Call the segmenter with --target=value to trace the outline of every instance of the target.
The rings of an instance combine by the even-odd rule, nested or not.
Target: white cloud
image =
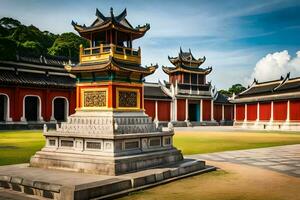
[[[258,61],[255,67],[251,77],[251,82],[255,77],[259,82],[271,80],[278,79],[281,77],[279,76],[284,76],[288,73],[290,72],[292,76],[300,76],[300,52],[299,50],[296,54],[297,56],[293,58],[290,56],[287,50],[284,50],[284,51],[272,53],[267,55]]]

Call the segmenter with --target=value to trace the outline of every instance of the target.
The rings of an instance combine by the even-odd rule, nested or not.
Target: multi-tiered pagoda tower
[[[205,62],[206,58],[205,57],[197,59],[196,60],[190,50],[187,52],[183,52],[181,48],[177,57],[168,57],[169,61],[172,63],[173,67],[163,67],[164,72],[169,75],[169,81],[166,85],[166,89],[168,89],[169,93],[173,100],[172,105],[172,114],[171,118],[174,124],[183,123],[187,123],[189,126],[191,121],[195,124],[216,124],[213,111],[214,109],[213,98],[214,96],[210,82],[206,82],[206,76],[212,71],[212,67],[202,68],[201,65]]]
[[[182,160],[182,155],[180,151],[173,147],[172,142],[173,130],[165,131],[155,125],[149,117],[144,113],[143,104],[144,100],[143,87],[144,77],[151,74],[156,70],[157,66],[141,67],[141,52],[140,48],[136,50],[132,48],[133,40],[140,38],[150,29],[149,25],[134,27],[126,20],[126,10],[115,16],[111,8],[110,16],[105,16],[97,9],[96,14],[97,19],[89,26],[81,26],[73,22],[71,23],[81,36],[90,41],[90,48],[80,47],[80,63],[74,66],[66,66],[67,70],[76,75],[77,79],[77,104],[76,113],[68,118],[67,122],[62,124],[54,131],[49,131],[45,126],[44,135],[46,139],[46,146],[32,157],[30,166],[49,168],[65,169],[83,172],[114,175],[175,162]]]

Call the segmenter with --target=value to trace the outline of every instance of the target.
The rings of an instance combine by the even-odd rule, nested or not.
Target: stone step
[[[116,176],[95,175],[72,172],[56,170],[36,168],[30,167],[26,164],[5,166],[0,167],[0,187],[4,188],[7,190],[12,190],[29,195],[33,197],[40,197],[50,199],[78,199],[82,200],[95,198],[96,199],[101,199],[110,198],[126,194],[130,192],[151,187],[185,177],[214,170],[217,169],[214,167],[206,166],[204,161],[192,159],[186,159],[175,164],[163,166],[132,173]]]

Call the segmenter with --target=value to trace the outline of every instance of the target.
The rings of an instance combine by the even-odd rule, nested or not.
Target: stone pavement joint
[[[228,162],[240,164],[244,164],[258,167],[275,171],[296,177],[300,177],[300,145],[289,145],[274,147],[253,149],[249,150],[245,150],[229,151],[216,153],[202,154],[191,155],[188,157],[194,158],[222,162]]]

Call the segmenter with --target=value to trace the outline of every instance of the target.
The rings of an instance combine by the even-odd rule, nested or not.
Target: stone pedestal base
[[[204,161],[191,159],[185,159],[174,164],[164,165],[159,167],[127,174],[116,176],[99,175],[82,173],[71,172],[62,170],[58,170],[30,167],[26,164],[0,166],[0,187],[10,190],[18,191],[21,196],[23,193],[39,199],[42,197],[51,199],[62,200],[86,200],[95,198],[98,199],[109,199],[132,192],[154,186],[185,177],[210,171],[215,170],[216,167],[206,166]]]
[[[58,169],[72,171],[95,174],[112,175],[118,175],[130,172],[143,170],[148,168],[155,167],[162,165],[175,163],[183,159],[182,155],[180,151],[176,149],[172,149],[163,151],[144,153],[135,155],[116,157],[108,157],[96,155],[91,155],[70,153],[52,152],[42,151],[38,152],[31,158],[30,162],[30,166],[51,169]]]
[[[44,135],[46,138],[46,144],[44,148],[33,156],[30,161],[30,166],[48,169],[58,169],[85,173],[107,175],[118,175],[159,166],[163,164],[170,164],[175,163],[183,159],[182,153],[173,146],[173,138],[174,132],[172,126],[162,132],[162,127],[156,126],[148,116],[142,111],[137,112],[95,111],[77,111],[75,114],[70,116],[67,122],[63,123],[54,130],[49,130],[45,125],[44,130]]]

